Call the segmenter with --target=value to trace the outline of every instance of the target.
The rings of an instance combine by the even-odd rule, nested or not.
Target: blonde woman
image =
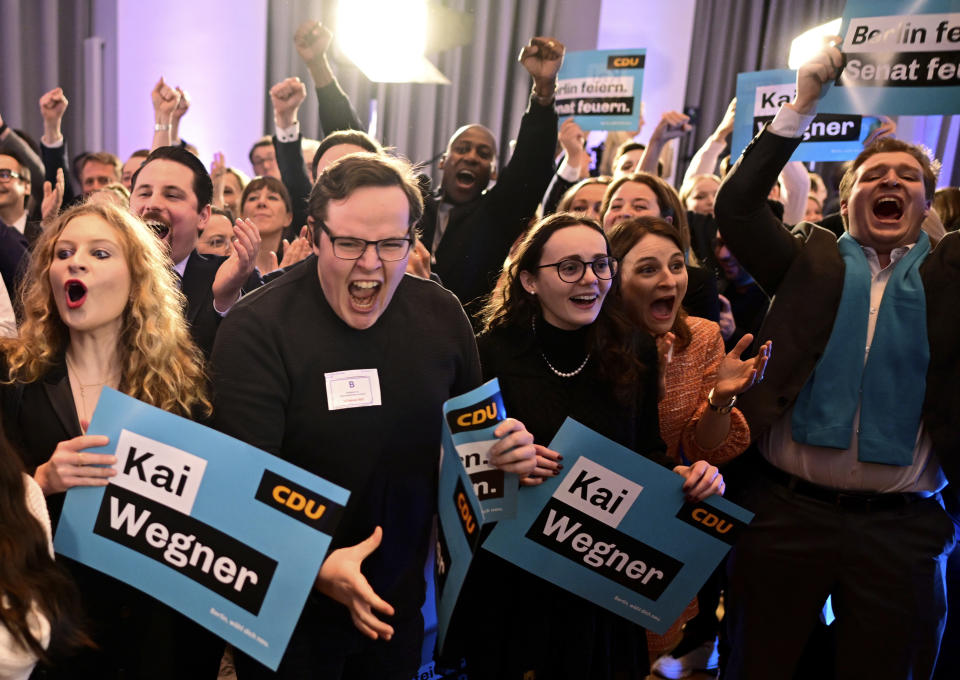
[[[4,429],[47,499],[53,523],[59,519],[65,490],[77,486],[104,486],[115,473],[113,455],[88,453],[84,449],[108,445],[108,437],[85,434],[103,387],[111,387],[160,408],[186,417],[210,415],[200,351],[193,345],[182,312],[184,302],[159,240],[140,220],[111,204],[87,203],[68,210],[49,226],[35,246],[22,292],[24,319],[18,339],[5,339],[0,346],[6,376],[2,386]],[[122,668],[137,669],[141,661],[157,668],[184,658],[199,644],[198,654],[214,656],[216,644],[211,635],[171,610],[141,596],[119,582],[74,563],[69,563],[93,622],[93,636],[101,650],[70,662],[73,678],[89,669],[90,677],[114,677]],[[183,650],[177,649],[174,637],[194,638]],[[178,665],[168,670],[184,677]],[[142,639],[149,629],[150,641]]]

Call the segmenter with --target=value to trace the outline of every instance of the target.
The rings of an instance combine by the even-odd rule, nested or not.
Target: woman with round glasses
[[[538,455],[534,474],[522,479],[523,485],[537,485],[563,468],[558,454],[545,448],[567,416],[638,453],[666,464],[657,418],[657,362],[655,346],[650,337],[636,332],[608,294],[615,285],[618,262],[611,254],[601,226],[592,220],[565,212],[540,220],[524,238],[511,265],[483,311],[484,329],[478,340],[484,379],[498,378],[507,414],[522,421],[533,435]],[[646,676],[647,654],[641,629],[627,621],[483,551],[477,555],[463,598],[463,629],[457,633],[477,646],[466,645],[470,677],[520,678],[530,670],[538,677],[602,678]],[[724,488],[716,468],[703,462],[693,465],[673,468],[686,478],[683,489],[689,498],[699,500]]]

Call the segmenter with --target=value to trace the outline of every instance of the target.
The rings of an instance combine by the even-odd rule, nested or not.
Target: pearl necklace
[[[548,367],[557,377],[568,378],[573,377],[581,373],[589,361],[591,354],[588,352],[585,358],[579,367],[572,371],[568,372],[558,371],[550,362],[543,351],[541,351],[541,355]],[[535,338],[536,336],[536,317],[532,316],[532,328]]]

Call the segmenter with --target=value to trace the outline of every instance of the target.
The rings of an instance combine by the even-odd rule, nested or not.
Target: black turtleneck
[[[558,371],[565,373],[573,372],[583,365],[588,352],[586,343],[589,326],[584,326],[574,330],[567,330],[561,329],[549,323],[541,315],[536,318],[535,333],[536,343],[546,361]]]
[[[560,376],[551,371],[544,357],[560,372],[568,373],[576,370],[583,362],[587,352],[586,343],[589,327],[568,331],[556,328],[539,317],[536,323],[536,335],[530,322],[507,328],[499,328],[480,335],[478,341],[484,380],[498,377],[507,415],[519,419],[534,436],[537,443],[547,446],[568,415],[603,435],[662,464],[670,466],[664,455],[665,446],[659,435],[657,367],[656,350],[652,343],[645,345],[641,361],[652,368],[637,386],[635,398],[629,406],[616,399],[613,386],[600,374],[598,358],[592,356],[580,373],[569,377]]]

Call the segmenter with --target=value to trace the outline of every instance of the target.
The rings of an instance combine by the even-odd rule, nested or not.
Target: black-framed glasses
[[[379,258],[385,262],[401,260],[409,253],[413,238],[409,237],[383,239],[374,241],[353,237],[339,237],[332,234],[325,223],[320,221],[320,228],[326,233],[332,244],[334,254],[337,258],[347,260],[356,260],[363,256],[368,246],[373,246]]]
[[[575,283],[581,280],[588,265],[598,279],[607,280],[612,279],[616,274],[618,267],[618,260],[612,256],[604,256],[589,262],[584,262],[578,259],[565,259],[558,262],[537,266],[540,268],[555,267],[561,280],[568,283]]]
[[[12,179],[23,179],[23,175],[20,173],[7,168],[0,168],[0,180],[8,181]]]

